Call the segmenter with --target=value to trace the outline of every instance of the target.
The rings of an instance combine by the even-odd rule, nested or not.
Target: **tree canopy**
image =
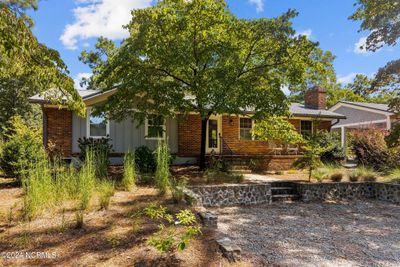
[[[310,41],[304,36],[296,36],[291,21],[297,14],[293,9],[278,17],[271,19],[264,18],[252,20],[240,19],[231,13],[224,0],[162,0],[152,7],[132,11],[132,20],[126,27],[131,35],[118,48],[111,42],[103,38],[99,40],[96,51],[82,52],[82,60],[94,69],[90,86],[106,91],[116,88],[116,92],[102,108],[112,117],[118,120],[129,116],[143,120],[146,114],[155,112],[168,116],[173,116],[177,113],[198,112],[202,118],[202,154],[205,149],[205,128],[210,114],[242,114],[245,108],[250,108],[256,112],[255,117],[265,117],[273,114],[282,115],[288,112],[288,102],[281,88],[285,85],[303,83],[309,68],[314,68],[324,72],[326,65],[314,57],[318,45]]]
[[[31,30],[33,23],[32,19],[26,15],[25,11],[29,8],[37,8],[37,0],[10,0],[0,2],[0,99],[2,115],[0,118],[0,126],[13,116],[18,115],[25,115],[24,113],[29,112],[28,105],[29,107],[28,98],[37,93],[49,92],[45,96],[54,103],[62,104],[66,104],[72,109],[78,111],[81,115],[84,110],[84,105],[79,95],[74,89],[74,85],[73,80],[69,77],[69,73],[58,52],[40,43],[34,35]]]

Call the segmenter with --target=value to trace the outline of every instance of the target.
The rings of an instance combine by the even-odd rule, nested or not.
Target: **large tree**
[[[84,106],[79,95],[74,89],[74,84],[72,79],[67,75],[69,74],[66,66],[61,59],[58,52],[38,42],[37,38],[32,33],[33,22],[31,18],[27,16],[25,11],[30,8],[37,9],[37,0],[7,0],[0,2],[0,110],[1,114],[0,119],[0,127],[13,116],[17,115],[26,116],[31,110],[28,100],[29,97],[37,93],[42,93],[46,91],[46,96],[50,101],[60,104],[67,104],[71,108],[83,114]]]
[[[255,117],[262,118],[273,114],[281,115],[288,111],[288,102],[281,89],[283,85],[303,83],[307,68],[325,69],[324,63],[312,59],[318,45],[310,41],[304,36],[296,36],[290,20],[298,14],[291,10],[281,16],[271,19],[266,18],[253,20],[240,19],[232,14],[223,0],[162,0],[152,7],[132,11],[132,20],[126,27],[131,35],[118,48],[111,42],[103,38],[99,40],[96,51],[82,52],[82,60],[94,69],[90,86],[106,91],[116,88],[116,94],[109,98],[103,109],[112,118],[120,120],[129,116],[142,121],[147,114],[156,112],[165,116],[173,116],[177,113],[197,112],[201,117],[201,155],[200,166],[204,169],[206,140],[206,127],[211,114],[242,114],[245,107],[256,111]]]
[[[349,18],[353,20],[360,20],[361,22],[360,32],[366,30],[370,32],[369,34],[364,48],[372,51],[376,51],[384,45],[395,46],[400,36],[400,22],[399,18],[400,14],[400,4],[398,0],[357,0],[356,4],[357,8],[356,12]],[[390,62],[379,70],[374,80],[371,84],[372,88],[388,88],[394,91],[398,91],[398,87],[400,83],[400,59],[397,59]],[[400,98],[398,97],[391,100],[391,105],[394,110],[400,112]]]

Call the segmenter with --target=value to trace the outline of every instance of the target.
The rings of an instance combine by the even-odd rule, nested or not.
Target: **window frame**
[[[149,125],[149,119],[150,118],[146,117],[145,122],[145,139],[148,140],[165,140],[166,138],[166,119],[160,115],[157,115],[155,114],[150,116],[157,116],[162,117],[163,121],[162,128],[163,132],[162,137],[148,137],[149,130],[149,126],[155,126],[153,125]]]
[[[91,135],[90,126],[91,126],[90,122],[90,118],[92,111],[92,107],[87,107],[87,111],[86,126],[87,127],[86,129],[87,131],[86,136],[89,138],[99,139],[108,137],[110,134],[110,121],[106,118],[105,117],[106,123],[106,135],[102,136],[93,136]]]
[[[311,120],[300,120],[300,133],[304,138],[305,134],[303,134],[302,123],[303,122],[310,122],[311,124],[311,129],[309,134],[312,135],[314,132],[314,122]]]
[[[251,126],[250,131],[252,131],[254,129],[254,125],[255,123],[254,119],[247,117],[239,117],[239,140],[244,141],[255,141],[255,138],[253,133],[252,132],[250,133],[251,135],[251,139],[243,139],[241,135],[241,129],[249,129],[247,128],[242,128],[241,125],[241,119],[247,119],[251,120]]]

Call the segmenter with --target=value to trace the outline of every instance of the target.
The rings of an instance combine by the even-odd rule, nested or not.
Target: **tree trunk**
[[[209,118],[209,116],[202,118],[201,125],[201,147],[199,165],[201,171],[205,170],[206,164],[206,141],[207,129],[207,125]]]

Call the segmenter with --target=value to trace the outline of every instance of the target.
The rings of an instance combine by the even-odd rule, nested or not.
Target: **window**
[[[165,122],[163,117],[161,116],[156,115],[152,115],[147,118],[146,123],[145,131],[146,139],[156,139],[154,140],[160,139],[164,139],[165,137]]]
[[[253,124],[252,119],[248,118],[240,118],[240,139],[243,140],[251,140],[253,139],[252,132],[251,133]]]
[[[88,136],[94,138],[99,138],[106,137],[109,133],[109,124],[105,114],[96,115],[96,116],[92,114],[92,109],[88,107],[87,126]]]
[[[301,125],[299,126],[301,126],[300,131],[303,136],[310,136],[312,133],[313,129],[313,125],[312,121],[301,121]]]

